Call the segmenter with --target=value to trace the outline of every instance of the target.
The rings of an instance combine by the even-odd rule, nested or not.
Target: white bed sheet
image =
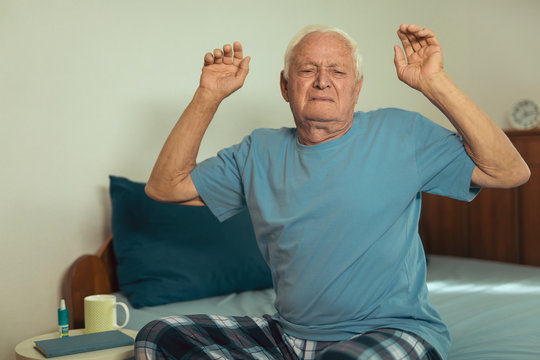
[[[540,268],[444,256],[431,255],[428,270],[428,285],[430,292],[430,298],[440,312],[443,319],[448,326],[452,337],[452,345],[449,360],[494,360],[498,359],[513,360],[540,360]],[[275,313],[273,304],[274,296],[272,289],[258,291],[250,291],[241,293],[138,309],[130,308],[130,321],[127,327],[136,331],[150,321],[167,315],[203,313],[221,315],[246,315],[253,316]],[[118,300],[129,304],[126,298],[120,293],[116,293]]]

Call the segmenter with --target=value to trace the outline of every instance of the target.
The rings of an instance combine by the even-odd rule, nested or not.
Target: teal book
[[[59,338],[37,341],[35,341],[35,348],[47,358],[105,349],[123,346],[133,345],[134,339],[118,330],[114,330],[112,331],[101,332],[72,336],[63,338]]]

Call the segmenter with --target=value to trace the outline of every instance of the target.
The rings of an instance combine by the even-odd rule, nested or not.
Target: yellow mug
[[[126,326],[129,320],[129,310],[126,304],[116,301],[116,296],[102,294],[104,295],[92,295],[84,298],[84,311],[85,327],[86,333],[91,333],[114,330],[122,328]],[[125,312],[125,322],[121,325],[117,325],[117,318],[116,309],[117,305],[123,307]]]

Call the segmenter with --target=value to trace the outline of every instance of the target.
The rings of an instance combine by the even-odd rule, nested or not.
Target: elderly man
[[[246,317],[178,316],[151,322],[138,334],[135,356],[142,358],[213,359],[444,359],[450,347],[448,331],[428,299],[425,258],[418,232],[421,191],[471,201],[481,187],[513,187],[528,181],[529,169],[505,135],[482,110],[457,88],[444,71],[441,49],[433,32],[415,25],[401,25],[397,33],[404,48],[396,47],[394,61],[399,79],[422,93],[445,114],[458,131],[460,137],[418,114],[398,109],[384,109],[368,112],[354,112],[363,80],[357,44],[342,30],[321,26],[304,28],[291,42],[285,56],[285,67],[281,74],[282,97],[290,104],[296,128],[256,130],[240,143],[197,165],[196,158],[201,140],[220,103],[243,85],[249,69],[250,57],[244,57],[241,44],[237,42],[206,54],[199,86],[192,100],[167,139],[146,187],[147,194],[156,200],[191,205],[207,205],[221,222],[246,208],[250,211],[259,247],[271,269],[276,297],[276,314],[253,318]]]

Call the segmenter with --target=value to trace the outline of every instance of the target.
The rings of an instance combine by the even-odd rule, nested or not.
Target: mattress
[[[495,262],[443,256],[431,255],[429,260],[427,280],[431,300],[439,311],[444,321],[448,325],[452,339],[452,345],[449,356],[450,360],[502,359],[509,360],[540,360],[540,268]],[[130,320],[127,327],[136,331],[150,321],[165,316],[179,314],[193,314],[242,315],[255,316],[275,313],[273,289],[251,291],[139,309],[130,308]],[[130,305],[127,299],[120,293],[116,293],[118,300]]]

